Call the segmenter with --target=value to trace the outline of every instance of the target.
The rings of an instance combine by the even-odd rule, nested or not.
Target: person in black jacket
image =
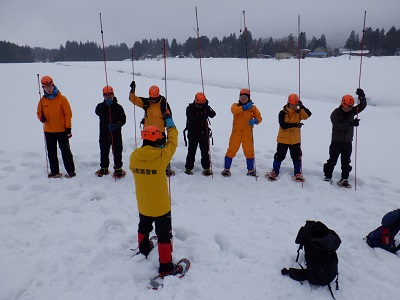
[[[117,99],[114,95],[114,89],[110,86],[105,86],[103,89],[103,93],[104,101],[98,104],[94,112],[99,116],[99,134],[100,156],[100,169],[95,172],[99,177],[110,174],[108,168],[110,163],[109,159],[110,147],[111,145],[114,158],[114,172],[113,176],[119,178],[124,177],[126,173],[122,168],[123,163],[122,160],[122,151],[123,149],[121,127],[126,123],[126,116],[123,107],[118,103]]]
[[[203,168],[202,174],[206,176],[212,175],[212,172],[210,168],[209,141],[210,135],[210,131],[208,118],[212,118],[217,114],[209,105],[205,94],[199,91],[195,96],[194,102],[189,104],[186,110],[186,118],[187,116],[186,128],[188,132],[188,138],[189,142],[188,149],[188,153],[186,158],[185,173],[189,175],[193,175],[193,170],[197,148],[199,146],[201,153],[201,164]]]
[[[332,174],[340,154],[341,158],[341,179],[337,184],[344,187],[351,187],[348,181],[349,174],[353,168],[350,164],[352,151],[352,144],[354,132],[354,127],[360,126],[359,125],[358,113],[362,112],[366,108],[367,104],[365,94],[362,89],[358,88],[356,92],[360,103],[354,107],[354,97],[348,94],[343,96],[342,99],[341,105],[332,112],[330,117],[332,124],[332,138],[329,150],[329,158],[322,168],[325,176],[324,180],[330,182],[331,182]]]

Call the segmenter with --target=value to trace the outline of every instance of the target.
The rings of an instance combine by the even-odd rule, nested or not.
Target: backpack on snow
[[[381,222],[382,225],[377,228],[371,232],[366,236],[366,241],[369,246],[373,248],[379,247],[395,254],[400,248],[400,244],[396,246],[395,241],[395,237],[400,230],[400,209],[396,209],[384,215]]]
[[[304,248],[304,253],[306,268],[305,268],[299,263],[301,269],[289,268],[289,270],[285,268],[281,271],[282,275],[289,275],[289,277],[297,281],[303,281],[307,280],[312,285],[324,286],[328,285],[330,293],[335,300],[330,284],[336,277],[336,288],[338,291],[338,258],[336,252],[341,243],[341,240],[334,230],[329,229],[326,225],[319,221],[312,221],[308,220],[305,225],[300,228],[294,243],[299,244],[296,261],[297,263],[299,259],[300,250]]]

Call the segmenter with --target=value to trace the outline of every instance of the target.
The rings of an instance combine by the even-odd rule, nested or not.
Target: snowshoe
[[[48,178],[60,178],[62,175],[62,173],[49,173],[48,176]]]
[[[149,238],[150,247],[151,247],[150,251],[156,247],[158,243],[158,239],[157,236],[153,236]],[[137,256],[137,255],[141,254],[140,249],[139,251],[139,247],[135,248],[137,249],[129,249],[134,252],[133,253],[131,257]]]
[[[331,185],[332,183],[332,182],[331,178],[329,178],[325,176],[323,180],[330,183]]]
[[[71,178],[76,176],[76,173],[74,172],[70,172],[67,174],[65,174],[66,179],[67,178]]]
[[[121,178],[125,176],[126,174],[125,170],[121,169],[123,168],[118,168],[117,170],[116,168],[113,174],[113,177],[117,178]]]
[[[279,179],[279,177],[273,169],[271,172],[266,172],[265,177],[270,181],[277,181],[275,180]]]
[[[101,177],[105,175],[109,175],[110,172],[109,172],[108,168],[101,168],[94,173],[99,177]]]
[[[247,172],[247,176],[251,176],[255,177],[256,176],[256,172],[253,168],[252,170],[248,170]]]
[[[184,173],[188,175],[193,175],[194,174],[192,170],[190,169],[185,169]]]
[[[302,176],[303,175],[299,173],[294,176],[292,176],[292,180],[296,181],[297,182],[305,182],[305,178]]]
[[[163,281],[166,276],[176,276],[179,278],[183,278],[188,271],[190,267],[190,261],[185,258],[180,259],[177,264],[173,264],[173,269],[168,272],[161,273],[154,278],[150,280],[149,286],[148,287],[149,289],[158,290],[158,289],[163,287]]]
[[[205,169],[202,171],[202,175],[206,176],[210,176],[214,174],[213,173],[210,169]]]
[[[341,180],[337,182],[337,185],[341,187],[350,188],[352,187],[350,183],[349,183],[347,179],[341,179]]]
[[[222,176],[226,177],[230,177],[231,175],[230,169],[224,169],[221,173]]]

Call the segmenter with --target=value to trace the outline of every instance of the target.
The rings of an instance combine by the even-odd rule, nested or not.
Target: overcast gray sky
[[[233,33],[240,34],[240,30],[243,26],[243,10],[245,11],[246,23],[254,38],[283,38],[291,33],[296,36],[298,31],[298,14],[301,19],[301,31],[306,32],[307,40],[325,34],[329,46],[334,47],[343,46],[352,29],[359,34],[361,39],[364,14],[367,10],[366,27],[383,28],[387,31],[394,25],[398,30],[400,26],[400,0],[277,0],[264,1],[260,0],[138,0],[52,0],[48,1],[16,0],[12,1],[0,0],[0,39],[20,45],[27,45],[33,47],[58,48],[68,40],[81,42],[94,41],[101,45],[100,12],[102,17],[105,46],[125,42],[130,48],[135,41],[140,41],[145,38],[149,39],[166,38],[171,42],[174,37],[182,44],[189,37],[196,37],[196,24],[195,9],[197,5],[200,34],[211,38],[216,37],[220,39]]]

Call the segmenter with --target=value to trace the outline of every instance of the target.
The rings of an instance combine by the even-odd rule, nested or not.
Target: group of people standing
[[[155,246],[149,235],[155,226],[159,258],[159,272],[161,277],[177,274],[182,271],[180,266],[172,263],[172,245],[171,204],[169,196],[167,178],[176,174],[169,165],[178,145],[178,132],[172,118],[172,111],[165,97],[161,95],[158,86],[153,85],[149,89],[149,97],[139,97],[135,95],[136,83],[131,81],[129,99],[135,105],[144,109],[141,136],[143,142],[142,147],[135,149],[131,154],[129,167],[134,177],[139,214],[138,237],[138,249],[146,257]],[[57,142],[59,146],[68,178],[76,176],[75,167],[68,139],[72,137],[71,127],[72,112],[67,98],[61,94],[50,76],[44,76],[41,80],[44,93],[37,106],[37,117],[43,124],[47,153],[50,165],[49,178],[61,178],[57,156]],[[349,187],[348,178],[351,170],[350,161],[354,128],[359,125],[358,113],[364,110],[367,104],[364,91],[358,87],[356,93],[360,102],[357,106],[351,94],[343,96],[340,106],[331,113],[332,131],[332,140],[329,150],[329,160],[323,165],[324,180],[331,182],[333,171],[340,155],[342,169],[340,185]],[[114,158],[114,171],[113,176],[117,178],[124,177],[126,173],[122,168],[122,152],[123,148],[121,128],[126,122],[126,116],[123,107],[119,104],[111,86],[104,86],[103,91],[103,101],[96,106],[95,112],[99,119],[100,169],[94,173],[100,177],[110,174],[109,167],[110,163],[109,156],[111,147]],[[271,171],[264,174],[270,182],[278,179],[281,164],[289,150],[293,162],[294,170],[293,180],[304,181],[302,174],[301,161],[302,156],[300,130],[304,121],[311,116],[311,112],[302,102],[297,94],[290,94],[287,102],[278,116],[280,126],[277,138],[277,147]],[[238,101],[232,104],[233,126],[224,160],[224,168],[221,174],[226,177],[231,175],[230,169],[234,158],[241,145],[246,158],[247,176],[256,176],[254,153],[253,128],[262,122],[261,113],[252,101],[249,89],[240,90]],[[193,175],[196,151],[200,148],[201,155],[202,175],[207,176],[213,175],[209,150],[211,133],[209,118],[214,118],[216,114],[203,92],[198,92],[186,110],[186,127],[189,143],[184,174]]]

